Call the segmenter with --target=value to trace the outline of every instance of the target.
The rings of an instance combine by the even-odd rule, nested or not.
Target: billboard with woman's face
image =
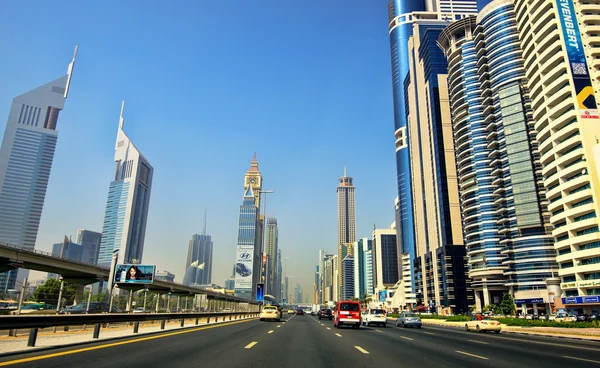
[[[114,282],[119,284],[136,283],[149,284],[153,282],[154,275],[155,271],[155,265],[119,264],[117,264],[115,271],[115,278]]]

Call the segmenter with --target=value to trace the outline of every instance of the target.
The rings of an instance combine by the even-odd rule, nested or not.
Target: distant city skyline
[[[275,3],[268,15],[250,4],[191,3],[185,15],[174,4],[160,3],[160,11],[149,6],[140,20],[139,7],[131,3],[119,4],[119,11],[104,3],[81,4],[68,0],[59,6],[40,4],[33,9],[28,4],[10,1],[2,9],[13,15],[10,22],[0,24],[4,47],[16,56],[0,59],[0,115],[8,116],[12,97],[52,79],[65,67],[76,43],[80,45],[76,69],[70,89],[68,107],[60,113],[59,136],[35,248],[50,252],[54,243],[81,228],[102,232],[109,183],[115,172],[114,154],[116,115],[121,100],[127,100],[127,133],[155,169],[142,261],[174,273],[178,282],[183,280],[189,235],[202,231],[202,209],[207,207],[211,213],[211,236],[215,245],[213,283],[222,284],[231,271],[232,251],[237,239],[237,214],[240,201],[240,172],[247,170],[247,155],[255,151],[261,160],[261,170],[269,173],[267,184],[278,192],[269,196],[266,215],[279,218],[279,242],[288,260],[286,273],[308,293],[312,290],[315,252],[320,248],[335,254],[337,245],[335,200],[332,196],[331,175],[347,164],[355,177],[360,177],[361,196],[356,201],[361,210],[357,223],[357,234],[368,237],[373,223],[390,223],[393,219],[394,177],[389,124],[392,114],[390,93],[387,27],[381,24],[388,10],[380,4],[373,5],[307,1],[299,10],[296,5]],[[279,22],[292,11],[302,24],[295,28],[280,27]],[[339,32],[350,20],[359,26],[347,30],[347,39],[339,40]],[[55,19],[69,19],[70,33],[55,26]],[[347,142],[358,141],[370,150],[347,150]],[[343,4],[344,20],[336,17]],[[164,15],[179,14],[176,22]],[[239,54],[253,55],[242,62]],[[170,42],[155,42],[167,36]],[[235,41],[237,48],[224,47]],[[311,39],[309,53],[305,40]]]

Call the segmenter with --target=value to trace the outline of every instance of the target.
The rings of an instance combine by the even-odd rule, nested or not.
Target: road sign
[[[260,302],[263,302],[264,300],[264,285],[263,283],[259,283],[257,284],[256,293],[256,300]]]

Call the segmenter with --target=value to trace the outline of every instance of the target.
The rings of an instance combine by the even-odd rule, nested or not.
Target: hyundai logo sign
[[[248,259],[250,258],[250,254],[248,253],[243,253],[239,255],[240,259]]]

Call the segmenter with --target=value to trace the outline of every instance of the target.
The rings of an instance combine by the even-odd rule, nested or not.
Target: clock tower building
[[[254,194],[256,207],[260,210],[260,192],[262,189],[262,174],[261,174],[258,166],[258,162],[256,158],[256,153],[254,153],[254,156],[250,164],[250,168],[248,170],[245,175],[244,182],[244,191],[246,192],[250,185]]]

